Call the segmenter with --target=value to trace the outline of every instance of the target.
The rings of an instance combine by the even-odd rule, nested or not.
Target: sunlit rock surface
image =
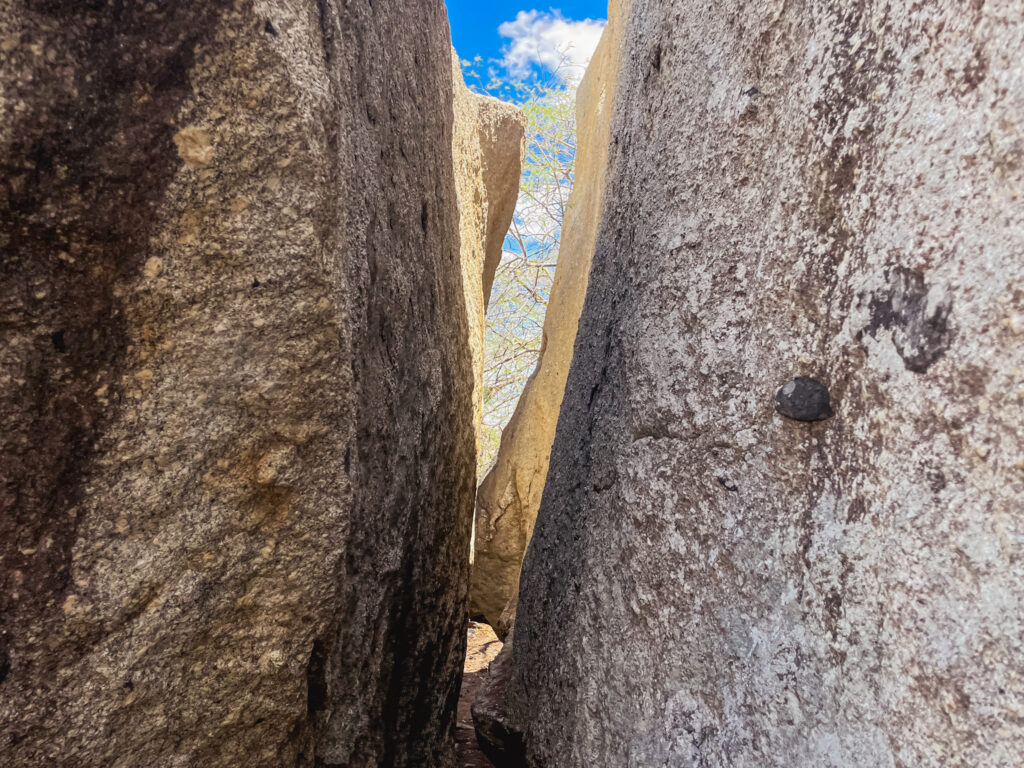
[[[524,145],[525,116],[517,107],[494,98],[473,92],[465,86],[457,54],[452,51],[454,132],[452,150],[458,199],[463,286],[468,320],[468,331],[476,383],[473,398],[478,438],[482,414],[485,314],[494,274],[501,260],[503,244],[516,206]]]
[[[462,657],[474,470],[473,377],[462,286],[452,147],[452,77],[447,22],[441,0],[74,3],[57,0],[0,0],[0,748],[3,766],[447,766]]]
[[[1024,440],[1024,143],[1024,6],[1012,0],[850,3],[635,0],[627,19],[602,221],[541,508],[523,570],[509,689],[511,711],[533,766],[835,766],[1016,766],[1024,749]],[[802,375],[827,387],[832,417],[800,422],[776,412],[776,392]]]

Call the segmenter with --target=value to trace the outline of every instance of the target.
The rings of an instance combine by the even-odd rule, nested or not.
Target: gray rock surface
[[[0,757],[4,767],[421,766],[448,765],[461,659],[474,476],[472,374],[461,283],[453,169],[450,44],[441,0],[74,3],[63,0],[0,0]]]
[[[1024,6],[1016,0],[852,3],[635,0],[628,21],[601,227],[540,512],[523,567],[508,704],[533,766],[903,767],[1017,766],[1024,751],[1024,234]],[[833,418],[797,423],[775,412],[775,393],[798,375],[828,386]]]

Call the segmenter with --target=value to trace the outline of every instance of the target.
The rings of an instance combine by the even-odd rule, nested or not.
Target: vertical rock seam
[[[532,766],[949,766],[1016,766],[1024,749],[1024,506],[1024,402],[1020,381],[1024,364],[1024,144],[1024,7],[1012,0],[848,3],[634,0],[628,19],[601,226],[541,507],[522,573],[507,704]],[[827,390],[831,418],[799,422],[776,412],[776,392],[801,376]]]
[[[0,0],[0,532],[0,752],[4,766],[403,766],[448,765],[462,656],[474,477],[473,377],[462,283],[452,146],[452,79],[446,16],[441,0],[72,3],[65,0]]]
[[[513,616],[521,562],[532,532],[548,468],[548,460],[573,349],[578,318],[583,304],[604,191],[610,120],[615,100],[622,39],[617,1],[612,3],[606,28],[578,90],[576,104],[578,134],[573,186],[564,218],[557,265],[544,320],[542,347],[538,362],[503,433],[495,462],[478,489],[470,599],[470,615],[483,616],[503,634]]]

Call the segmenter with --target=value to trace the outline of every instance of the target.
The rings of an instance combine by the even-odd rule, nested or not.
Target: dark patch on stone
[[[786,383],[776,394],[776,409],[781,415],[797,421],[810,422],[827,419],[833,416],[828,388],[818,380],[804,376],[799,376]]]
[[[989,67],[989,62],[983,51],[976,42],[973,55],[970,61],[964,68],[961,75],[961,80],[963,84],[963,90],[966,92],[975,91],[987,75]]]
[[[11,663],[6,638],[0,635],[0,685],[7,679],[11,669]]]
[[[320,640],[315,640],[313,646],[307,666],[306,678],[307,686],[307,715],[312,719],[318,713],[325,709],[328,695],[325,666],[326,656],[324,647]]]
[[[252,288],[256,288],[260,287],[261,283],[258,279],[253,279],[251,286]]]
[[[756,86],[753,86],[741,92],[741,95],[749,97],[753,97],[759,95],[760,91]]]
[[[334,59],[335,33],[335,20],[328,3],[327,0],[317,0],[318,22],[321,31],[322,41],[322,48],[324,55],[325,62],[330,65]]]
[[[264,32],[269,35],[273,37],[279,36],[277,31],[268,18],[264,25]]]
[[[864,516],[866,512],[866,503],[859,497],[851,500],[847,512],[846,523],[855,523],[860,521]]]
[[[898,265],[885,271],[886,286],[871,293],[869,307],[871,318],[864,332],[873,334],[882,329],[890,330],[894,346],[908,369],[917,373],[924,373],[947,352],[954,336],[949,321],[952,310],[952,299],[946,294],[930,308],[929,303],[929,287],[921,273]]]
[[[724,476],[717,476],[716,479],[719,484],[728,491],[733,492],[738,492],[738,486],[734,483],[730,482],[728,478]]]
[[[604,492],[613,487],[617,481],[617,473],[613,466],[604,465],[595,467],[594,469],[592,487],[595,492]]]
[[[62,622],[58,605],[67,585],[83,489],[114,409],[95,395],[98,380],[121,370],[128,341],[122,297],[145,261],[155,210],[180,163],[172,138],[182,105],[192,96],[188,75],[201,42],[214,31],[218,5],[170,4],[159,18],[138,4],[70,1],[32,3],[48,19],[26,15],[26,33],[55,54],[55,60],[13,58],[5,62],[0,78],[13,103],[23,100],[27,108],[5,125],[8,142],[0,164],[0,179],[19,179],[17,185],[7,184],[0,235],[7,248],[0,265],[0,325],[16,333],[49,335],[52,348],[64,356],[57,365],[52,354],[27,353],[21,361],[27,396],[0,394],[0,474],[7,482],[0,498],[0,627],[32,625],[40,635],[51,622]],[[19,286],[46,285],[48,300],[43,307],[27,307]],[[73,256],[76,268],[54,267],[53,254],[64,251]],[[76,642],[55,632],[52,642],[71,653]],[[18,570],[32,589],[14,590],[9,582]],[[29,556],[20,551],[48,541],[50,545]]]
[[[826,610],[826,625],[830,634],[835,641],[838,637],[838,623],[842,616],[842,596],[837,590],[833,588],[826,597],[824,601],[824,605]]]
[[[939,493],[947,487],[947,480],[944,473],[938,469],[932,469],[927,472],[927,477],[930,489],[934,493]]]

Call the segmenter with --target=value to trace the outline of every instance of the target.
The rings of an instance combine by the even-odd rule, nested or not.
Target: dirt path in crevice
[[[468,644],[460,696],[456,729],[456,751],[458,768],[494,768],[478,746],[472,720],[470,708],[483,682],[488,666],[501,649],[502,644],[489,625],[470,621],[468,628]]]

